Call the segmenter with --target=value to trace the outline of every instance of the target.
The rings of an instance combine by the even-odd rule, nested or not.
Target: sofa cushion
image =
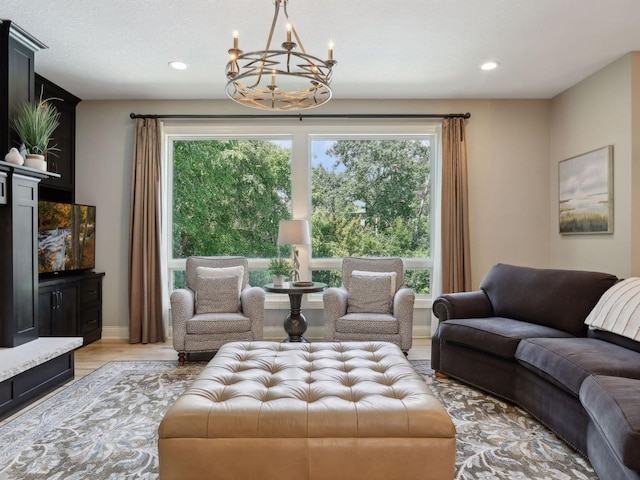
[[[529,338],[521,341],[515,353],[516,359],[526,368],[536,373],[561,388],[578,397],[582,382],[592,374],[596,374],[640,379],[640,354],[635,352],[604,341],[590,338]]]
[[[640,470],[640,423],[640,406],[638,402],[640,395],[640,380],[616,377],[595,375],[585,379],[580,390],[580,399],[585,409],[601,434],[605,437],[612,450],[626,467],[636,471]],[[593,452],[589,452],[590,457]]]
[[[442,322],[439,326],[439,339],[463,345],[508,359],[513,359],[520,340],[524,338],[541,337],[559,337],[566,338],[572,336],[566,332],[539,325],[501,317],[488,317],[490,318],[467,319],[455,319]]]
[[[617,281],[616,276],[604,273],[582,271],[539,269],[501,264],[497,264],[487,274],[481,283],[480,288],[485,291],[493,307],[494,315],[544,325],[565,331],[577,336],[584,336],[586,332],[585,319],[604,292]]]
[[[613,333],[602,330],[590,328],[589,327],[588,334],[589,338],[594,338],[609,342],[634,351],[640,353],[640,343],[632,340],[626,337],[623,337]]]

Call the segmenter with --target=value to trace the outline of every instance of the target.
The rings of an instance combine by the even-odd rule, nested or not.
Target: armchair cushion
[[[367,334],[375,331],[377,334],[392,335],[398,334],[399,328],[398,322],[396,318],[389,314],[371,313],[350,313],[337,319],[335,328],[336,332],[347,334]]]
[[[240,297],[240,293],[243,287],[244,273],[244,268],[241,264],[237,266],[223,267],[214,267],[216,268],[199,266],[196,269],[196,275],[204,277],[226,277],[231,276],[236,277],[238,285],[238,298]]]
[[[371,271],[353,270],[351,275],[368,276],[372,277],[383,276],[389,276],[391,279],[391,283],[390,294],[393,298],[396,292],[396,284],[397,272],[377,272]]]
[[[388,314],[391,312],[392,300],[391,290],[392,286],[392,280],[390,275],[358,275],[352,273],[350,280],[348,301],[347,304],[347,313],[371,313]]]
[[[201,276],[197,276],[196,305],[196,314],[213,313],[230,313],[238,311],[240,304],[239,299],[240,293],[239,288],[238,277],[234,276],[215,277]]]

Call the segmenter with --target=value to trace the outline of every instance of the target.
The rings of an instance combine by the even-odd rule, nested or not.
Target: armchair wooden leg
[[[449,379],[449,377],[448,375],[436,370],[435,372],[435,376],[438,378],[445,379]]]
[[[179,364],[180,366],[184,365],[185,362],[186,352],[178,352],[178,356]]]

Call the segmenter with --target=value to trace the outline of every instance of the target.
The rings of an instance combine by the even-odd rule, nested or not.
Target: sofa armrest
[[[434,314],[440,321],[444,321],[455,318],[480,318],[493,316],[493,308],[489,299],[483,290],[477,290],[479,291],[444,294],[435,299],[432,305],[432,310]]]
[[[188,288],[184,288],[173,291],[170,297],[173,334],[173,344],[175,349],[179,352],[184,351],[184,344],[186,332],[186,324],[187,320],[193,317],[195,313],[195,292]]]

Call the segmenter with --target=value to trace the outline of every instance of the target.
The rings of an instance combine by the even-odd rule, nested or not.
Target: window
[[[291,176],[291,140],[221,139],[185,140],[176,139],[172,142],[171,249],[171,260],[182,259],[194,255],[216,256],[241,255],[251,258],[269,258],[277,255],[276,244],[279,220],[290,218]],[[252,272],[249,282],[255,285],[267,283],[266,272]],[[184,286],[184,271],[174,271],[173,285]]]
[[[262,285],[270,281],[266,268],[270,258],[290,255],[290,247],[276,247],[279,219],[308,218],[311,224],[312,245],[300,247],[303,277],[339,286],[342,257],[347,255],[398,256],[403,258],[407,270],[406,281],[418,294],[430,295],[433,268],[432,251],[432,191],[437,141],[436,128],[423,125],[363,126],[329,126],[325,124],[298,126],[197,126],[177,125],[165,127],[165,176],[163,180],[166,220],[165,248],[170,282],[169,291],[184,284],[184,259],[191,255],[241,255],[249,258],[251,285]]]
[[[370,138],[345,137],[311,138],[312,175],[311,183],[313,256],[338,259],[348,255],[363,256],[394,256],[417,259],[430,257],[430,202],[431,138],[374,136]],[[428,271],[410,270],[404,282],[418,293],[429,293]],[[341,279],[340,270],[314,270],[312,279],[339,286]]]

